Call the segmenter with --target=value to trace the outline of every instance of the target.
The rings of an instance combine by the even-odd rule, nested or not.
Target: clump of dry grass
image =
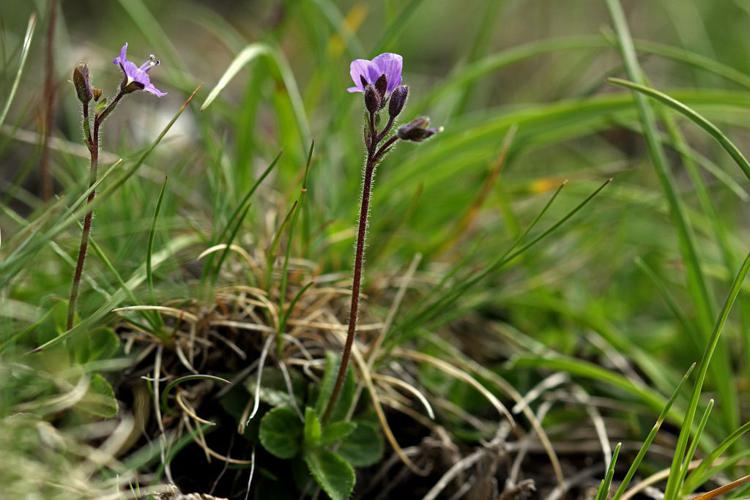
[[[573,467],[564,467],[542,423],[554,400],[545,399],[553,388],[570,396],[570,403],[588,408],[593,424],[589,432],[603,446],[609,441],[601,433],[601,417],[593,403],[575,390],[568,377],[557,375],[555,383],[541,384],[525,396],[498,375],[483,368],[456,351],[456,356],[445,359],[404,347],[386,352],[382,350],[383,340],[404,302],[418,301],[422,292],[434,284],[434,274],[417,272],[418,258],[404,272],[374,277],[365,297],[361,324],[352,354],[358,379],[356,397],[349,414],[373,412],[394,454],[375,467],[358,489],[359,496],[381,489],[380,498],[393,489],[419,487],[429,499],[449,492],[457,498],[522,498],[529,495],[539,483],[559,497],[584,484],[592,486],[604,463],[586,468],[587,474],[564,478]],[[343,322],[350,293],[345,275],[320,273],[312,261],[290,260],[284,300],[280,298],[281,261],[276,263],[266,288],[244,284],[228,284],[217,287],[211,305],[193,300],[173,300],[159,306],[135,306],[118,310],[123,319],[119,331],[134,362],[122,386],[141,395],[140,428],[147,438],[160,441],[163,466],[168,479],[174,480],[167,454],[173,443],[188,435],[207,459],[235,467],[255,466],[249,452],[235,454],[213,447],[204,430],[227,423],[216,415],[216,400],[239,388],[246,388],[243,406],[231,432],[243,435],[260,417],[261,404],[269,402],[264,379],[271,367],[282,375],[287,401],[296,406],[292,380],[319,386],[327,351],[339,352],[347,329]],[[424,386],[420,372],[424,368],[476,390],[494,411],[472,414],[451,401],[449,394]],[[265,256],[234,245],[230,250],[237,260],[228,263],[222,281],[230,283],[237,276],[248,276],[258,284],[268,279]],[[138,326],[133,316],[148,309],[163,316],[170,340],[167,344]],[[524,464],[539,454],[546,455],[545,466],[534,463],[526,474]],[[447,326],[436,334],[454,341],[455,329]],[[473,444],[460,436],[468,429],[481,440]],[[528,423],[528,430],[514,420],[521,414]],[[408,423],[410,430],[392,426],[390,422]],[[512,413],[504,404],[503,400],[515,402]],[[203,253],[223,251],[220,246]],[[461,329],[473,326],[462,321]]]

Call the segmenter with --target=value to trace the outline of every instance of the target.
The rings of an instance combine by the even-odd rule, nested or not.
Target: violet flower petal
[[[350,75],[355,85],[346,90],[351,93],[358,92],[364,92],[364,86],[361,81],[362,76],[369,83],[371,83],[369,78],[371,63],[370,61],[362,59],[357,59],[352,61],[350,67]]]
[[[357,59],[353,61],[350,66],[350,75],[355,85],[346,89],[349,93],[364,92],[365,88],[362,82],[363,77],[368,84],[374,84],[381,75],[385,75],[387,82],[386,95],[390,95],[401,83],[402,79],[402,75],[403,59],[401,55],[393,53],[384,53],[377,56],[371,61],[363,59]]]
[[[126,42],[121,49],[119,56],[114,59],[113,63],[120,66],[125,79],[121,87],[124,89],[132,84],[158,97],[162,97],[167,94],[156,88],[151,82],[148,72],[159,63],[153,56],[146,60],[141,67],[136,66],[133,62],[127,59],[127,51],[128,45]]]
[[[168,94],[166,93],[168,92],[164,92],[156,88],[152,83],[147,83],[149,84],[145,85],[143,90],[152,94],[158,97],[162,97]]]
[[[379,55],[372,60],[372,64],[378,69],[378,77],[383,74],[385,74],[387,81],[387,88],[386,92],[389,96],[401,83],[402,75],[403,59],[400,55],[393,53],[384,53]]]

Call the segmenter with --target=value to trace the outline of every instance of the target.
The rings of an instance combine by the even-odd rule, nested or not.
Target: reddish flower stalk
[[[88,102],[83,103],[84,136],[90,155],[89,188],[93,187],[97,180],[99,148],[99,133],[100,127],[104,120],[116,106],[125,94],[121,89],[116,96],[103,112],[94,117],[93,137],[90,133],[88,122],[89,108]],[[75,271],[70,293],[67,320],[67,330],[71,329],[73,326],[78,295],[84,266],[93,219],[93,210],[88,210],[85,215]],[[96,191],[92,190],[87,198],[86,205],[91,205],[95,198]]]
[[[397,133],[388,138],[397,117],[404,108],[408,94],[408,86],[401,85],[402,57],[396,54],[382,54],[371,61],[358,59],[352,62],[350,73],[355,86],[348,89],[349,92],[363,92],[367,114],[364,141],[367,153],[364,168],[352,283],[352,291],[347,334],[336,379],[322,419],[325,423],[329,419],[342,388],[350,358],[357,327],[360,294],[364,270],[364,261],[370,202],[373,181],[377,165],[399,140],[419,142],[435,134],[438,130],[426,128],[429,124],[429,120],[414,121],[398,129]],[[379,112],[388,105],[388,122],[381,131],[377,131],[377,119]]]
[[[97,193],[93,188],[97,181],[99,150],[99,134],[101,126],[125,95],[134,91],[143,90],[159,97],[166,95],[151,84],[148,72],[160,62],[152,55],[140,68],[126,58],[127,42],[122,48],[120,54],[113,62],[121,68],[124,78],[114,98],[99,111],[95,113],[93,124],[93,135],[89,116],[90,100],[98,101],[101,96],[102,90],[91,85],[88,67],[84,63],[77,66],[73,73],[73,81],[77,95],[82,104],[82,112],[83,116],[82,125],[85,142],[90,154],[89,187],[91,191],[86,199],[87,207],[92,204]],[[69,296],[67,319],[67,330],[73,327],[79,290],[84,267],[93,220],[93,210],[89,209],[85,214],[76,266]]]

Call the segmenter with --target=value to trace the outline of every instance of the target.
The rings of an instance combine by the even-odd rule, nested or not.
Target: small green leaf
[[[360,421],[356,423],[356,427],[350,435],[343,442],[338,452],[355,467],[363,467],[371,465],[378,462],[382,457],[384,450],[384,444],[380,433],[376,425],[369,422]]]
[[[260,391],[260,400],[265,403],[273,407],[280,406],[286,406],[293,407],[295,403],[299,406],[302,406],[302,395],[304,391],[304,383],[301,377],[294,371],[290,372],[290,376],[292,388],[292,394],[289,393],[283,374],[279,369],[271,367],[267,367],[263,369],[262,378],[262,385]],[[257,376],[255,377],[249,377],[244,384],[248,392],[254,395],[257,385]]]
[[[109,382],[102,376],[98,374],[92,374],[88,392],[75,408],[96,417],[105,418],[111,418],[117,415],[118,411],[118,403],[113,390]]]
[[[68,349],[72,359],[78,364],[85,364],[93,361],[109,359],[115,355],[119,348],[119,339],[114,331],[110,328],[103,327],[69,337]]]
[[[340,441],[344,439],[348,436],[355,430],[357,426],[355,423],[347,421],[339,421],[327,425],[323,430],[320,444],[323,446],[329,445]]]
[[[301,446],[303,431],[303,426],[298,417],[292,409],[285,406],[281,406],[273,409],[265,414],[261,421],[260,428],[260,440],[265,449],[278,458],[287,459],[294,457],[299,451]]]
[[[310,471],[318,484],[333,500],[347,500],[350,496],[355,483],[355,473],[352,465],[336,453],[323,449],[318,448],[313,450],[306,451],[304,458]]]
[[[320,392],[316,401],[316,410],[318,415],[322,415],[328,402],[335,383],[339,365],[339,357],[330,351],[326,353],[326,358],[324,374],[320,387]],[[352,404],[356,388],[353,373],[350,366],[347,372],[341,392],[330,417],[330,421],[338,421],[344,419]]]
[[[95,112],[97,115],[103,111],[107,106],[107,98],[105,97],[98,101],[95,106]]]
[[[318,447],[320,444],[322,433],[320,421],[314,409],[310,407],[305,408],[304,439],[305,448],[308,449]]]

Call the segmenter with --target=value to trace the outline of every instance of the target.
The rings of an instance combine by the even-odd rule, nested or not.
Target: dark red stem
[[[398,136],[393,136],[378,149],[378,143],[382,140],[393,125],[393,119],[390,119],[383,131],[379,135],[374,126],[374,113],[369,116],[369,138],[366,139],[367,155],[364,174],[356,244],[349,318],[347,334],[335,383],[326,407],[322,420],[326,422],[330,417],[343,385],[351,355],[351,351],[356,334],[360,294],[363,271],[366,240],[372,184],[376,167],[393,144],[398,140]]]
[[[99,134],[100,126],[125,94],[120,90],[111,103],[100,113],[95,116],[92,137],[89,128],[89,103],[83,103],[83,122],[84,138],[90,153],[89,190],[96,183],[97,179],[99,148]],[[93,219],[93,210],[89,209],[85,214],[77,261],[70,292],[67,319],[67,330],[71,329],[74,323],[76,307],[88,246]],[[87,205],[91,205],[95,199],[96,191],[92,189],[86,200]]]

